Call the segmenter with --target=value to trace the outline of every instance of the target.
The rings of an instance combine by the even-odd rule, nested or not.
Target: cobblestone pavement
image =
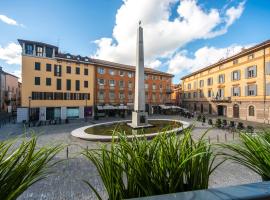
[[[79,127],[89,124],[98,123],[115,120],[121,120],[118,118],[105,118],[97,121],[89,120],[86,122],[80,120],[72,122],[68,124],[44,126],[31,128],[25,128],[20,124],[8,124],[0,129],[0,140],[16,137],[23,137],[23,133],[28,133],[32,131],[39,135],[38,145],[56,144],[58,143],[69,144],[68,150],[69,154],[69,159],[65,160],[59,164],[54,169],[55,173],[48,178],[37,183],[30,187],[26,192],[22,194],[19,200],[84,200],[97,199],[93,193],[82,180],[86,180],[92,183],[102,195],[104,199],[108,199],[103,186],[95,168],[91,163],[80,155],[83,148],[97,148],[102,144],[98,142],[83,141],[79,139],[73,138],[70,134],[71,131]],[[261,181],[260,177],[249,170],[237,164],[230,162],[226,162],[217,169],[210,178],[209,187],[218,187],[248,183]],[[177,116],[151,116],[151,118],[167,118],[184,120],[194,124],[193,135],[194,139],[200,137],[205,131],[209,130],[206,136],[211,142],[215,142],[218,140],[221,142],[237,140],[238,136],[224,130],[216,129],[212,129],[207,125],[203,125],[200,123]],[[58,155],[56,159],[66,159],[67,155],[66,149]]]

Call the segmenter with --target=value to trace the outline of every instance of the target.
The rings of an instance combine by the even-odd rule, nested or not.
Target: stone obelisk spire
[[[137,37],[136,62],[136,66],[135,85],[135,94],[134,107],[134,111],[140,112],[144,112],[145,110],[145,96],[144,77],[144,56],[143,37],[143,29],[141,26],[141,22],[140,20],[139,25],[137,31]]]
[[[136,60],[136,64],[135,85],[135,93],[134,106],[134,110],[132,113],[132,123],[128,125],[134,128],[138,128],[150,126],[147,119],[148,117],[147,113],[145,111],[145,96],[144,75],[144,58],[143,37],[143,29],[141,25],[141,21],[140,20],[139,25],[137,31],[137,39]]]

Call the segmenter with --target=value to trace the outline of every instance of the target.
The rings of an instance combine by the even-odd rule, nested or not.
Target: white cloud
[[[8,64],[21,64],[21,49],[20,45],[17,44],[13,42],[4,47],[0,46],[0,59],[4,61]]]
[[[99,58],[127,64],[135,64],[136,34],[136,30],[138,25],[138,21],[142,19],[144,30],[144,40],[146,65],[150,65],[150,67],[158,67],[162,65],[160,58],[168,59],[177,52],[181,48],[188,43],[197,39],[204,39],[214,37],[226,33],[228,28],[241,16],[244,8],[244,3],[240,3],[235,7],[231,7],[220,13],[216,8],[203,9],[196,0],[123,0],[123,5],[117,10],[115,25],[113,31],[112,38],[101,38],[95,41],[98,47],[96,53],[92,56]],[[176,5],[178,2],[179,4],[176,10],[177,15],[174,19],[170,19],[172,12],[172,7]]]
[[[231,45],[230,47],[224,48],[207,47],[207,46],[201,48],[196,51],[192,57],[188,56],[185,51],[178,52],[177,54],[173,56],[169,63],[168,73],[178,74],[182,72],[186,72],[188,73],[193,72],[200,69],[208,66],[209,65],[231,56],[239,52],[244,48],[248,48],[252,45],[247,45],[243,46],[239,45]]]
[[[24,25],[23,24],[19,24],[18,22],[13,19],[8,17],[9,16],[4,15],[0,15],[0,21],[1,21],[9,25],[17,26],[21,26],[24,27]]]

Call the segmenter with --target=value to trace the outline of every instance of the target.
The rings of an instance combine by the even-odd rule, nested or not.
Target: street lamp
[[[86,93],[84,97],[85,101],[85,122],[87,122],[87,117],[86,119],[87,115],[87,95]]]
[[[28,125],[30,128],[30,116],[31,102],[32,98],[30,95],[28,98],[29,102],[29,106],[28,117]]]

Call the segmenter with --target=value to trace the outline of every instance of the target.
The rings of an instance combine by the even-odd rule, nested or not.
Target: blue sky
[[[68,0],[49,0],[45,1],[35,0],[1,0],[0,5],[0,64],[6,71],[20,75],[20,64],[18,60],[18,38],[45,42],[59,46],[62,51],[85,56],[91,56],[127,64],[134,64],[135,52],[136,28],[138,20],[143,20],[145,35],[146,65],[175,75],[174,83],[179,82],[179,78],[184,75],[225,57],[224,52],[229,52],[227,56],[237,52],[243,47],[249,46],[270,39],[270,0],[250,0],[244,1],[234,0],[185,0],[181,2],[177,0],[128,0],[124,3],[120,0],[94,0],[88,1],[80,0],[74,1]]]

